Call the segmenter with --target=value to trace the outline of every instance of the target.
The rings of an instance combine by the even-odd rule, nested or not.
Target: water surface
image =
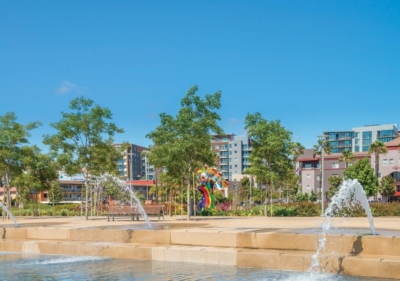
[[[359,278],[335,275],[327,275],[302,273],[287,271],[277,271],[251,268],[185,263],[147,261],[112,259],[94,257],[26,254],[21,253],[0,252],[0,280],[13,280],[17,281],[26,280],[32,281],[47,280],[51,281],[82,280],[100,280],[104,281],[115,280],[211,280],[241,280],[245,281],[272,280],[302,280],[306,281],[313,280],[331,281],[346,280],[372,280],[377,281],[378,279]]]

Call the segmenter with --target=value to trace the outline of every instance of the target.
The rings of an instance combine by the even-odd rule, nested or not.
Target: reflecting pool
[[[68,280],[152,280],[266,280],[324,280],[328,281],[339,280],[379,280],[377,279],[359,278],[336,275],[314,274],[285,271],[278,271],[250,268],[244,268],[240,267],[168,262],[146,261],[111,259],[95,257],[70,256],[48,255],[41,255],[20,253],[0,252],[0,280],[47,280],[51,281]]]

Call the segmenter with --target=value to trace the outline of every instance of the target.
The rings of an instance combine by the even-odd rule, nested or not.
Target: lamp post
[[[321,214],[323,217],[324,213],[324,189],[323,185],[324,181],[324,154],[326,146],[325,145],[324,140],[326,140],[327,135],[319,135],[318,138],[322,141],[320,145],[321,147],[321,172],[320,179],[321,185],[320,183],[321,193]]]

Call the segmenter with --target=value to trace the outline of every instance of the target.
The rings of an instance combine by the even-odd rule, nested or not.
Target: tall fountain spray
[[[14,223],[16,228],[20,227],[19,226],[19,225],[16,220],[9,211],[3,204],[4,203],[0,202],[0,207],[4,210]]]
[[[319,247],[315,253],[312,258],[312,263],[309,272],[313,272],[317,269],[319,269],[319,262],[318,258],[320,253],[325,249],[326,240],[326,236],[331,230],[333,225],[330,219],[338,212],[339,212],[345,208],[351,209],[352,208],[361,205],[365,211],[367,215],[372,235],[376,235],[376,231],[375,231],[372,213],[368,202],[366,193],[361,185],[356,178],[355,180],[348,180],[344,181],[339,190],[333,197],[326,210],[324,214],[324,221],[321,226],[323,231],[319,240]]]
[[[142,205],[139,200],[129,186],[126,185],[125,181],[122,180],[117,177],[108,174],[103,175],[98,177],[94,177],[94,179],[99,187],[103,183],[111,180],[113,182],[120,188],[124,191],[128,192],[130,196],[130,203],[132,207],[136,206],[138,209],[140,214],[145,220],[149,228],[152,228],[152,226],[145,211],[144,210]]]

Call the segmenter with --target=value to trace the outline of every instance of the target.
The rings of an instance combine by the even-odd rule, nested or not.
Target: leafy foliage
[[[343,178],[340,176],[331,175],[328,179],[328,182],[330,186],[329,190],[325,193],[328,198],[331,198],[338,192],[341,185],[343,181]]]
[[[367,195],[368,196],[372,196],[377,194],[378,190],[378,180],[374,173],[373,169],[370,164],[369,158],[363,158],[353,165],[347,168],[344,172],[344,180],[353,179],[357,179],[363,187]]]
[[[221,105],[221,93],[207,94],[203,100],[197,95],[198,87],[193,86],[181,101],[181,108],[176,117],[164,113],[160,114],[161,123],[158,127],[145,136],[152,140],[154,144],[150,149],[149,161],[157,168],[165,168],[170,176],[174,177],[180,181],[184,175],[187,186],[187,195],[188,197],[193,174],[198,168],[205,164],[209,165],[213,165],[215,161],[215,154],[210,150],[211,133],[223,135],[223,129],[216,123],[221,119],[217,112]]]
[[[50,124],[58,132],[53,135],[45,135],[43,142],[49,146],[51,151],[57,156],[57,161],[67,174],[71,175],[83,172],[85,177],[86,193],[86,204],[88,204],[89,188],[90,176],[106,173],[117,174],[117,161],[121,156],[121,152],[124,147],[119,150],[113,146],[113,134],[124,132],[113,123],[107,121],[112,118],[112,113],[108,108],[104,108],[94,104],[93,100],[80,97],[71,101],[69,106],[71,113],[62,112],[62,119],[58,122]],[[88,219],[87,207],[84,216]]]
[[[386,175],[388,176],[384,176],[381,180],[381,183],[379,189],[379,193],[380,191],[381,195],[386,197],[393,196],[395,193],[395,179],[390,175]]]

